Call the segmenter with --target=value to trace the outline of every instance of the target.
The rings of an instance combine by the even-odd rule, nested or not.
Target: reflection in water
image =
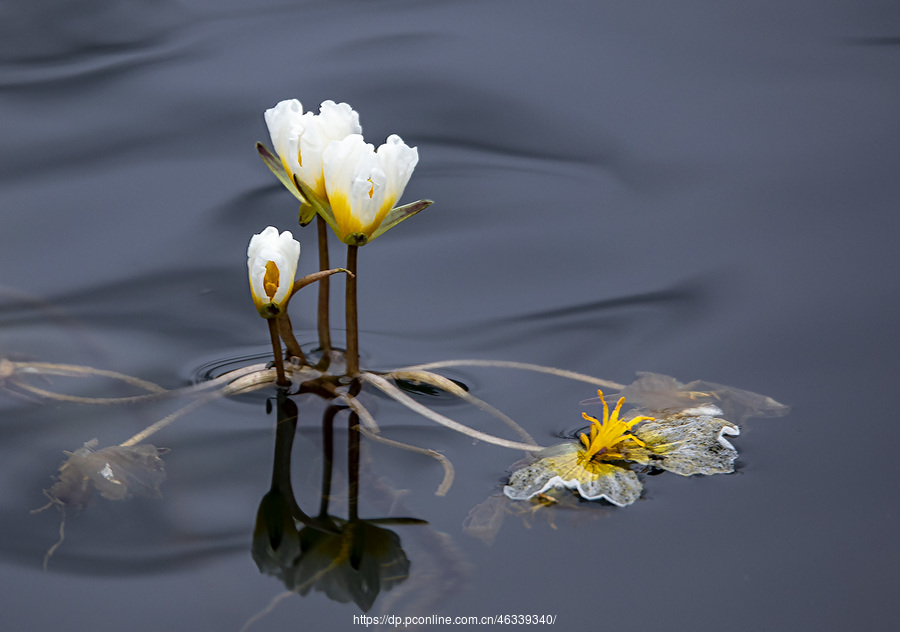
[[[320,508],[316,517],[310,517],[298,505],[293,492],[290,476],[291,451],[297,423],[297,405],[281,390],[277,398],[277,431],[271,490],[263,497],[258,511],[251,553],[261,572],[278,577],[290,591],[305,595],[314,590],[339,603],[354,602],[362,611],[368,611],[381,591],[390,589],[408,578],[410,563],[403,549],[398,535],[378,524],[425,524],[425,521],[409,518],[361,519],[358,514],[360,439],[358,415],[351,412],[349,416],[348,453],[348,516],[345,520],[329,514],[332,479],[334,418],[344,407],[330,405],[323,414],[323,470]]]

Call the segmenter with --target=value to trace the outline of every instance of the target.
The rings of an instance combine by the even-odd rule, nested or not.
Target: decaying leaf
[[[621,395],[643,412],[656,413],[668,411],[673,412],[710,405],[719,408],[727,419],[738,425],[750,417],[776,417],[785,415],[790,411],[790,407],[782,404],[767,396],[732,387],[699,380],[684,384],[669,376],[646,372],[638,372],[638,379],[621,390]]]
[[[60,467],[57,481],[47,492],[51,499],[60,505],[81,509],[86,505],[96,490],[103,497],[110,500],[125,500],[134,496],[161,498],[159,487],[166,479],[163,460],[159,456],[168,451],[148,444],[129,446],[112,446],[95,451],[97,440],[93,439],[74,452],[67,452],[68,458]]]

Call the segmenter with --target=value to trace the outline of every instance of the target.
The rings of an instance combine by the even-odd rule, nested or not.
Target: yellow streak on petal
[[[338,237],[342,240],[353,233],[362,232],[362,226],[358,219],[352,215],[350,205],[346,195],[343,191],[334,191],[327,197],[332,210],[338,229]]]
[[[266,271],[263,282],[264,291],[270,300],[276,295],[279,286],[280,272],[273,261],[268,261],[265,267]]]

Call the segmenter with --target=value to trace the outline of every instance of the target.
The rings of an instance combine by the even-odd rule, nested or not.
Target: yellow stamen
[[[271,300],[275,295],[279,287],[280,273],[276,264],[272,261],[268,261],[265,266],[266,272],[263,281],[263,287],[267,297]]]
[[[580,438],[585,450],[582,458],[586,461],[596,458],[598,459],[613,460],[625,458],[621,451],[627,441],[644,448],[645,443],[630,432],[632,427],[639,422],[654,419],[646,416],[636,417],[626,422],[619,419],[619,415],[624,401],[624,397],[619,399],[611,414],[602,391],[597,391],[603,405],[603,422],[583,412],[583,418],[591,422],[590,435],[582,433]]]

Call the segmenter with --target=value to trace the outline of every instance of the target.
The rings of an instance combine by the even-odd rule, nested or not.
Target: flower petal
[[[692,416],[675,415],[665,419],[645,422],[635,432],[646,444],[648,452],[654,455],[647,461],[656,467],[682,475],[730,473],[734,471],[734,462],[738,455],[737,450],[723,435],[737,436],[740,432],[738,427],[729,421],[708,415]]]
[[[334,216],[339,238],[346,243],[360,246],[389,228],[426,207],[430,202],[422,201],[392,215],[387,226],[381,229],[403,191],[418,160],[417,149],[406,146],[399,136],[393,135],[376,151],[372,145],[365,143],[361,135],[351,134],[343,139],[331,142],[323,153],[323,171],[325,179],[325,190]]]
[[[401,197],[418,161],[417,148],[409,148],[398,135],[391,135],[377,150],[380,164],[386,175],[385,188],[381,207],[378,211],[379,223]]]
[[[343,241],[355,233],[370,234],[384,192],[385,175],[379,164],[378,158],[372,145],[366,143],[361,135],[353,134],[339,141],[330,142],[323,155],[323,165],[327,195],[338,229],[338,237]]]
[[[302,105],[297,99],[280,101],[276,106],[265,111],[265,119],[275,151],[279,156],[287,173],[291,175],[298,172],[300,167],[299,160],[299,140],[304,131],[304,117]]]
[[[270,226],[260,233],[253,236],[248,247],[248,266],[251,292],[255,305],[262,316],[268,318],[278,314],[282,310],[284,302],[289,298],[294,282],[300,251],[300,244],[293,237],[289,230],[279,234],[277,228]],[[266,288],[266,273],[270,271],[269,282],[277,281],[277,288],[272,296]],[[271,274],[271,268],[273,263],[278,274]]]
[[[321,199],[325,200],[326,192],[323,171],[323,152],[332,141],[341,140],[352,134],[362,134],[358,113],[346,103],[337,104],[328,100],[321,104],[319,115],[313,115],[310,111],[303,115],[303,130],[299,143],[300,166],[297,174],[310,189]]]
[[[536,459],[513,473],[504,489],[504,494],[514,500],[523,500],[532,498],[555,487],[563,487],[576,490],[583,499],[590,500],[604,499],[615,505],[622,507],[632,504],[640,497],[642,486],[636,474],[628,468],[617,464],[590,462],[589,468],[584,466],[579,454],[585,452],[575,443],[565,443],[543,450],[535,455]]]

